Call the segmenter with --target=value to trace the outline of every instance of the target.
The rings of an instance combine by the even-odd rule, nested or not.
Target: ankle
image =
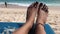
[[[42,21],[37,21],[37,24],[39,24],[39,23],[44,25],[45,23]]]
[[[43,26],[44,28],[44,24],[40,23],[35,24],[38,26],[39,25]]]

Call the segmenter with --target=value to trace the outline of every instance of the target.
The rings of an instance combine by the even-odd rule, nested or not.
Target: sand
[[[26,6],[22,6],[12,5],[8,5],[7,9],[3,4],[1,5],[0,6],[0,22],[25,22],[26,20],[26,15],[27,7]],[[49,13],[47,21],[48,24],[52,27],[56,34],[60,34],[60,6],[48,6],[49,8]]]

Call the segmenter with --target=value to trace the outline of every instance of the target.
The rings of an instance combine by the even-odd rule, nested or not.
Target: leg
[[[34,3],[28,7],[27,14],[26,22],[22,27],[18,29],[14,32],[12,33],[15,34],[28,34],[29,31],[32,27],[34,22],[34,18],[37,10],[39,9],[37,9],[38,3],[39,2],[36,2]]]
[[[38,10],[38,14],[36,24],[37,24],[36,27],[36,32],[35,30],[36,34],[46,34],[45,29],[44,31],[44,26],[43,25],[45,24],[48,14],[48,9],[46,5],[44,4],[43,6],[43,3],[40,3]]]

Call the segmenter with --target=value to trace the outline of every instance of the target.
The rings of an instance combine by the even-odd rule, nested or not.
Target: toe
[[[36,3],[32,5],[34,6],[32,7],[37,8],[38,6],[38,2],[34,2]]]
[[[36,8],[38,6],[38,2],[37,1],[33,3],[27,8],[34,8],[32,7]]]
[[[45,10],[47,11],[44,11],[48,13],[48,9],[47,5],[45,5]]]
[[[39,4],[38,13],[43,6],[43,3],[41,3]]]
[[[48,9],[47,5],[45,3],[43,7],[44,9]]]
[[[43,10],[48,13],[48,8],[46,4],[45,3],[42,9]]]
[[[43,10],[46,9],[46,5],[44,3],[43,8]]]
[[[39,8],[42,8],[43,7],[43,3],[40,3]]]

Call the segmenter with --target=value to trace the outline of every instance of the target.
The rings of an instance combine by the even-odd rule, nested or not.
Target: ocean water
[[[60,6],[60,0],[0,0],[0,4],[4,4],[4,2],[7,2],[9,4],[13,4],[21,6],[28,6],[32,3],[37,1],[40,2],[47,4],[49,6]]]

